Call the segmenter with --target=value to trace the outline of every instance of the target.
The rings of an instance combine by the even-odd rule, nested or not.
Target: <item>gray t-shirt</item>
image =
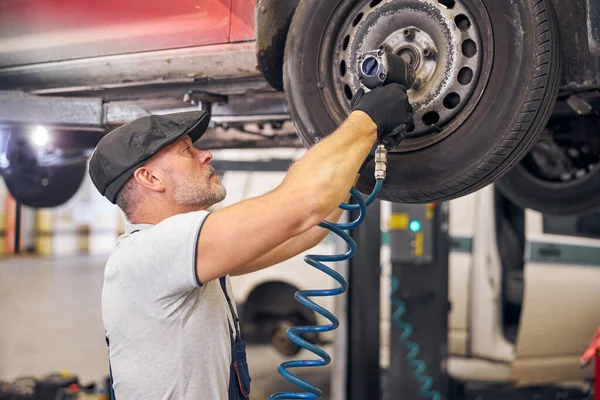
[[[117,400],[179,399],[212,400],[227,398],[231,357],[230,326],[235,326],[219,280],[199,284],[195,271],[195,260],[200,229],[209,212],[199,211],[173,216],[155,225],[128,225],[126,233],[119,238],[117,246],[107,261],[102,298],[102,308],[104,325],[110,344],[110,358]],[[230,281],[227,276],[228,294],[232,298]]]

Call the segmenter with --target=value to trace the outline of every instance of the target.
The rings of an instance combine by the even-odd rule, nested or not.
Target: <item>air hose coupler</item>
[[[375,179],[377,180],[386,178],[387,164],[387,150],[383,144],[379,144],[376,149],[375,154]]]

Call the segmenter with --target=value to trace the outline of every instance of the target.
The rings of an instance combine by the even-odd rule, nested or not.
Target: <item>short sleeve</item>
[[[120,251],[121,257],[126,259],[125,273],[130,282],[138,287],[137,292],[143,292],[157,299],[181,294],[201,286],[196,273],[196,261],[199,236],[205,220],[209,213],[208,211],[197,211],[178,215],[163,220],[158,224],[138,231],[125,240],[123,247]]]

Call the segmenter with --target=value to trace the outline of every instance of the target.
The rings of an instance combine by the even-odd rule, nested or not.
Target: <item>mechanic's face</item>
[[[185,137],[174,144],[164,159],[161,166],[167,181],[168,188],[177,204],[195,207],[209,207],[224,200],[226,196],[226,189],[220,182],[213,167],[209,163],[212,159],[212,155],[209,151],[196,149],[189,137]]]

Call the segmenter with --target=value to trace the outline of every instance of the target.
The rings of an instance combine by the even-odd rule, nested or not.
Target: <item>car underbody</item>
[[[106,44],[89,50],[73,37],[78,31],[62,38],[67,45],[52,40],[35,42],[30,35],[10,35],[2,40],[5,55],[0,62],[0,121],[16,131],[32,125],[42,125],[61,134],[77,144],[77,159],[87,156],[101,135],[124,123],[143,115],[209,107],[212,113],[212,129],[198,145],[214,148],[298,147],[310,145],[315,128],[302,125],[313,117],[296,112],[298,105],[289,103],[296,89],[284,90],[285,47],[293,17],[300,19],[295,10],[299,1],[278,2],[271,0],[259,0],[255,11],[253,2],[240,2],[233,12],[243,16],[242,20],[256,22],[255,31],[250,35],[241,28],[236,34],[232,29],[228,43],[182,46],[166,45],[161,49],[137,48],[133,38],[113,48]],[[545,0],[555,16],[551,28],[555,30],[560,71],[556,93],[543,102],[555,100],[551,111],[540,118],[571,118],[596,114],[596,103],[600,98],[600,49],[598,35],[600,14],[596,0]],[[475,86],[469,86],[466,93],[459,83],[446,88],[430,102],[432,108],[444,101],[443,111],[430,113],[424,108],[417,127],[427,134],[434,127],[432,139],[398,152],[413,151],[440,144],[465,117],[455,116],[462,109],[469,110],[472,97],[477,98]],[[463,32],[468,32],[489,54],[475,64],[469,61],[475,75],[494,73],[484,71],[485,57],[500,57],[498,43],[485,49],[483,24],[478,31],[470,31],[477,19],[473,13],[477,1],[485,5],[489,0],[464,0],[465,6],[458,0],[440,0],[438,8],[460,13],[455,21]],[[448,178],[440,178],[427,189],[417,189],[408,194],[401,194],[394,184],[384,198],[394,201],[421,202],[455,198],[469,192],[462,189],[445,190],[444,195],[438,194],[441,183],[447,186]],[[438,11],[430,11],[426,0],[407,0],[403,2],[384,2],[373,0],[355,17],[356,27],[348,35],[361,35],[361,23],[367,24],[371,13],[378,18],[377,10],[389,3],[401,14],[406,6],[417,16],[421,12],[435,16]],[[513,15],[506,15],[503,25],[526,38],[531,35],[515,17],[523,17],[524,9],[518,10],[515,2]],[[514,160],[479,182],[467,184],[473,191],[507,173]],[[432,29],[417,45],[441,46]],[[421,56],[422,71],[430,71],[429,79],[445,79],[444,74],[424,67],[429,62]],[[350,72],[349,78],[341,78],[347,96],[353,88],[356,77]],[[67,152],[63,147],[58,154],[47,158],[47,163],[58,162]],[[415,89],[416,100],[430,97],[425,86],[420,90]],[[317,119],[317,127],[329,134],[331,125]],[[400,50],[411,59],[420,55],[407,52],[415,46]],[[512,68],[516,60],[506,59],[506,68]],[[449,131],[435,134],[435,129],[443,130],[454,125]],[[427,26],[417,27],[418,32],[427,31]],[[534,136],[541,136],[540,128],[535,128]],[[118,52],[129,47],[138,51]],[[496,12],[488,3],[489,13]],[[446,68],[460,68],[452,63]],[[452,102],[458,96],[458,107]],[[520,150],[533,148],[528,144]],[[523,157],[511,156],[517,161]]]

